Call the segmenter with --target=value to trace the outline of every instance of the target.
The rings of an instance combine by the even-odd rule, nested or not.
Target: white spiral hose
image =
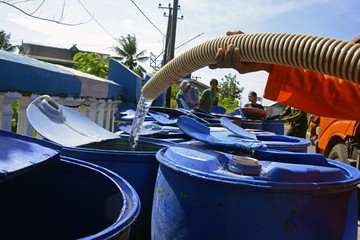
[[[209,65],[215,63],[215,55],[219,48],[226,49],[228,45],[233,44],[240,49],[241,60],[248,62],[257,62],[284,65],[315,71],[359,84],[360,72],[360,44],[339,40],[306,35],[292,34],[259,33],[257,34],[241,34],[223,37],[207,41],[194,47],[175,58],[158,71],[144,86],[142,90],[142,96],[149,100],[153,100],[176,81],[192,72]]]

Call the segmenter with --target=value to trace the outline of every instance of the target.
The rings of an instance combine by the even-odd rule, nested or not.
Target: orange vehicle
[[[358,160],[359,156],[358,150],[360,150],[360,122],[356,121],[320,117],[319,133],[319,137],[316,146],[316,152],[324,154],[328,158],[336,160],[353,165],[355,167],[359,168]],[[352,41],[360,44],[360,35],[355,38]]]
[[[360,122],[356,121],[321,117],[320,120],[319,135],[319,139],[316,145],[316,151],[319,153],[324,154],[325,157],[343,162],[358,167],[357,160],[358,162],[358,150],[360,150]]]

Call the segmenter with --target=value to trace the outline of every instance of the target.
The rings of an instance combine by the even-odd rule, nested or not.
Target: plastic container
[[[276,134],[280,135],[284,135],[284,124],[282,120],[269,120],[265,119],[264,121],[263,119],[262,130],[275,133]]]
[[[150,239],[151,225],[151,213],[154,189],[159,163],[156,159],[155,155],[158,150],[164,147],[173,145],[174,143],[151,138],[140,137],[138,146],[135,150],[128,150],[129,138],[126,136],[121,136],[120,140],[111,141],[103,144],[93,144],[82,147],[78,147],[74,148],[64,147],[61,152],[61,156],[66,156],[86,161],[106,168],[118,174],[131,184],[139,195],[141,203],[141,211],[136,222],[133,224],[131,234],[130,236],[131,240],[144,239]]]
[[[121,137],[101,127],[77,111],[59,104],[48,96],[41,96],[33,101],[28,107],[26,112],[29,121],[36,131],[44,137],[64,146],[60,155],[77,159],[98,165],[118,174],[131,184],[139,195],[142,207],[141,212],[136,222],[132,227],[131,239],[150,239],[150,233],[151,209],[153,196],[153,192],[158,168],[158,163],[155,157],[156,152],[161,148],[173,144],[171,141],[164,141],[146,138],[140,138],[138,146],[135,151],[129,148],[129,137]],[[135,111],[127,109],[126,120],[132,121],[135,115]]]
[[[263,121],[261,120],[249,120],[243,119],[241,125],[242,128],[247,129],[251,129],[249,130],[254,129],[263,130]]]
[[[250,175],[243,172],[239,174],[229,170],[229,162],[233,159],[234,155],[222,153],[202,147],[193,145],[178,144],[161,150],[156,155],[160,163],[155,189],[152,216],[152,239],[261,239],[357,239],[357,201],[356,188],[360,181],[359,171],[348,165],[325,159],[321,154],[289,153],[274,150],[271,155],[262,154],[263,159],[254,159],[254,156],[243,156],[250,158]],[[256,176],[258,168],[257,164],[261,165],[261,172]],[[237,164],[247,164],[246,162],[236,161]]]
[[[309,140],[307,139],[291,136],[278,135],[268,134],[256,134],[258,140],[259,140],[269,148],[279,150],[293,152],[301,152],[306,153],[307,149],[310,145],[311,144]]]
[[[134,189],[122,178],[106,169],[86,162],[64,157],[60,158],[59,153],[60,147],[56,145],[43,141],[6,132],[0,131],[0,209],[2,216],[0,223],[1,235],[3,239],[76,239],[80,238],[89,239],[128,239],[129,232],[140,211],[140,203],[139,198]]]

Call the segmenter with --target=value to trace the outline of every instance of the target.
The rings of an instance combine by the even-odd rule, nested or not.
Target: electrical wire
[[[212,0],[208,0],[209,7],[210,17],[211,24],[213,32],[214,37],[215,36],[215,32],[216,28],[215,23],[215,17],[214,13],[213,4]]]
[[[142,14],[158,31],[164,36],[166,35],[151,21],[145,14],[138,6],[133,0],[130,1],[135,5],[135,6]]]
[[[199,37],[205,33],[200,33],[202,34],[199,34],[196,36],[190,39],[184,43],[176,47],[175,49],[177,49],[183,46],[193,40]]]
[[[77,0],[80,4],[86,11],[94,20],[104,31],[116,41],[118,40],[98,21],[97,20],[89,11],[80,0]]]

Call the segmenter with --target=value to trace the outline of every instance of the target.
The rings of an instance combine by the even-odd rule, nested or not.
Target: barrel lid
[[[234,158],[234,154],[225,153],[209,149],[204,146],[185,144],[177,144],[161,150],[157,153],[157,158],[161,164],[180,172],[203,179],[243,185],[251,188],[255,187],[260,188],[273,189],[311,191],[319,191],[319,189],[326,189],[335,188],[341,184],[341,187],[348,186],[354,187],[359,181],[360,176],[358,171],[354,168],[345,164],[337,163],[327,160],[321,154],[310,154],[309,157],[315,156],[323,160],[316,159],[317,165],[312,165],[310,160],[305,164],[300,164],[296,161],[305,162],[303,153],[291,153],[286,161],[282,161],[282,155],[277,162],[276,151],[272,152],[271,159],[256,159],[261,167],[258,175],[254,174],[256,170],[257,164],[253,165],[250,170],[251,174],[247,174],[243,172],[237,173],[230,169],[233,165],[231,160]],[[282,150],[278,154],[286,154]]]
[[[126,122],[132,122],[136,115],[136,111],[132,109],[128,109],[122,112],[118,112],[117,115],[117,119]],[[151,116],[147,115],[146,114],[144,121],[150,121],[154,120]]]
[[[223,117],[220,119],[221,123],[225,128],[231,132],[231,133],[226,134],[227,131],[225,131],[225,134],[228,139],[236,139],[240,137],[243,138],[255,139],[260,141],[268,147],[271,148],[279,148],[283,150],[290,149],[288,150],[293,150],[297,148],[301,149],[305,148],[310,145],[310,141],[306,139],[292,136],[288,136],[271,134],[259,132],[256,134],[249,132],[242,128],[231,122],[228,118]],[[222,137],[224,137],[224,133],[222,133]]]
[[[289,149],[289,151],[293,151],[293,150],[298,148],[301,149],[308,147],[310,145],[310,141],[307,139],[292,136],[288,136],[273,134],[255,134],[257,138],[257,142],[258,142],[269,148],[281,149],[284,150]],[[228,139],[226,140],[230,142],[233,141],[239,141],[237,140],[242,138],[234,134],[228,130],[224,129],[225,130],[217,131],[212,131],[211,133],[215,138]]]
[[[248,150],[262,147],[263,145],[261,142],[255,139],[237,138],[230,138],[226,135],[228,135],[229,131],[212,131],[209,127],[202,124],[192,118],[184,116],[180,116],[178,119],[177,124],[182,131],[187,135],[195,139],[200,141],[205,142],[211,145],[221,146],[231,148],[237,148],[244,149]]]
[[[24,136],[0,130],[0,175],[1,177],[12,175],[16,173],[21,172],[45,161],[59,154],[61,146],[48,142]]]
[[[178,127],[170,126],[164,125],[166,126],[162,126],[153,122],[148,122],[144,121],[142,126],[140,130],[140,136],[154,135],[162,133],[176,133],[180,134],[184,133]],[[131,124],[124,122],[122,122],[117,125],[117,128],[125,133],[130,135],[131,133],[132,128],[132,124]]]
[[[96,142],[99,142],[119,138],[119,136],[113,133],[108,131],[74,109],[63,106],[59,104],[49,96],[43,95],[34,100],[27,108],[26,112],[28,120],[34,129],[45,138],[67,147],[74,147]]]

